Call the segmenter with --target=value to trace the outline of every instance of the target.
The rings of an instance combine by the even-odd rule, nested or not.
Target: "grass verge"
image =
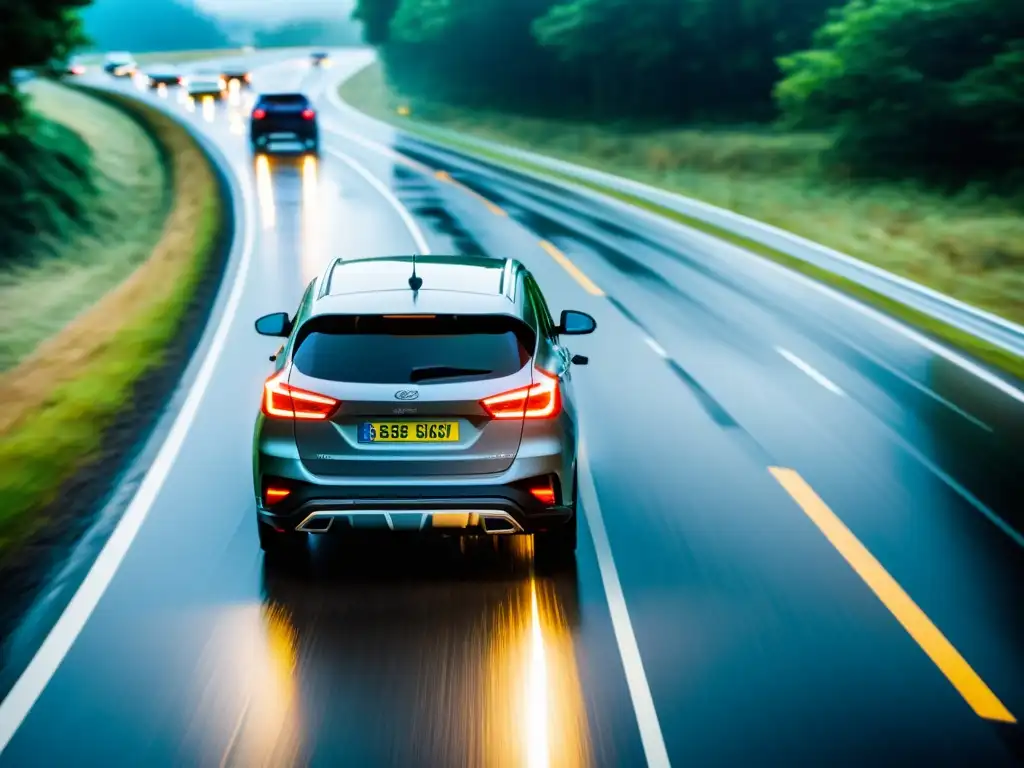
[[[206,267],[215,257],[225,216],[216,175],[203,151],[184,128],[160,111],[124,96],[96,91],[90,96],[124,111],[150,134],[158,155],[155,161],[166,169],[171,203],[149,255],[131,274],[12,369],[0,375],[0,395],[6,407],[0,412],[0,495],[5,499],[0,511],[0,561],[48,527],[47,507],[56,499],[63,485],[97,458],[106,429],[131,402],[135,385],[162,362],[165,351],[174,340]]]
[[[36,115],[79,140],[75,155],[84,155],[90,167],[91,191],[75,190],[71,193],[80,210],[75,222],[49,222],[39,214],[53,208],[51,189],[64,182],[60,167],[36,163],[37,172],[33,185],[19,194],[46,202],[31,212],[33,225],[23,234],[17,260],[12,258],[0,272],[0,373],[8,371],[120,282],[152,253],[170,206],[169,172],[152,137],[126,112],[74,90],[45,81],[35,81],[28,88]]]
[[[821,137],[750,136],[690,131],[642,135],[617,134],[606,129],[495,115],[482,115],[410,99],[389,89],[379,65],[373,64],[342,84],[339,93],[346,102],[370,115],[438,144],[530,173],[583,186],[676,221],[770,259],[857,298],[1002,371],[1024,380],[1024,360],[907,306],[760,243],[631,195],[565,175],[502,153],[439,135],[432,125],[490,139],[665,188],[758,219],[842,251],[1020,323],[1024,321],[1024,218],[1016,201],[998,199],[946,198],[910,187],[842,185],[817,176],[815,158],[828,143]],[[659,173],[639,160],[651,156],[686,156],[689,170]]]

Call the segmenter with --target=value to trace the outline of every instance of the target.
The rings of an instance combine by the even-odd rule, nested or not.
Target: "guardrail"
[[[738,235],[842,277],[885,297],[900,303],[1020,357],[1024,357],[1024,327],[848,255],[776,227],[710,204],[623,177],[443,128],[416,123],[427,133],[523,161],[537,167],[624,193]]]

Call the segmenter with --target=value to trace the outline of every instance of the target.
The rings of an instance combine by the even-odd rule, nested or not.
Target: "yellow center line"
[[[982,718],[1011,724],[1017,722],[1015,718],[949,641],[893,578],[795,470],[769,466],[769,471],[797,503],[942,672],[974,711]]]
[[[558,263],[589,293],[596,296],[605,296],[604,292],[595,284],[555,246],[546,240],[540,240],[540,246]]]
[[[433,175],[438,179],[447,183],[453,184],[477,199],[485,205],[491,213],[500,216],[507,216],[507,213],[501,208],[486,198],[470,188],[457,181],[448,173],[444,171],[438,171]]]

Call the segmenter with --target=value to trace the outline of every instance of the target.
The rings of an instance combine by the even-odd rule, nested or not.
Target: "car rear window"
[[[270,95],[261,95],[259,100],[264,104],[275,105],[303,105],[307,103],[306,97],[300,94],[272,94]]]
[[[297,335],[293,363],[300,372],[315,378],[356,383],[429,384],[485,380],[512,375],[529,363],[535,340],[533,331],[524,323],[511,316],[440,316],[419,318],[376,316],[327,316],[313,319],[304,325]]]

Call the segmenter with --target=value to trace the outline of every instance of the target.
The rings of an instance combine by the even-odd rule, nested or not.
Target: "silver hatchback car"
[[[577,413],[571,385],[571,368],[589,361],[568,352],[561,337],[594,332],[597,322],[585,312],[563,311],[556,325],[534,276],[518,261],[479,257],[401,256],[335,262],[308,286],[294,318],[283,312],[262,316],[255,324],[259,334],[286,338],[265,385],[254,437],[254,479],[260,544],[269,557],[291,557],[306,551],[307,535],[366,528],[448,534],[534,534],[537,557],[572,558],[577,542]]]

